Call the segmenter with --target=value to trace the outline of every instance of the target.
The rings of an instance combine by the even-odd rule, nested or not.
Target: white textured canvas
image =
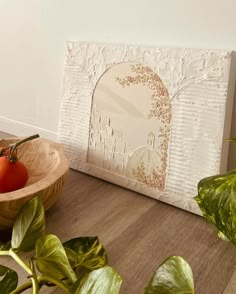
[[[227,144],[224,140],[229,136],[229,132],[232,108],[234,81],[232,74],[232,52],[222,50],[157,48],[149,47],[68,42],[66,52],[63,95],[59,128],[59,142],[63,143],[72,168],[79,170],[195,213],[200,213],[193,199],[197,192],[197,184],[200,179],[226,170],[227,154]]]

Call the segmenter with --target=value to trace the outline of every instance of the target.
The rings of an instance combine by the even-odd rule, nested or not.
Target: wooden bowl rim
[[[67,159],[64,153],[62,144],[43,138],[37,138],[39,139],[34,139],[48,144],[53,148],[59,153],[59,164],[57,169],[51,174],[47,177],[37,182],[18,190],[10,192],[4,193],[0,193],[0,203],[2,202],[6,202],[14,200],[18,200],[24,198],[29,197],[34,194],[36,195],[42,191],[49,188],[52,185],[60,178],[69,170],[69,164]],[[23,139],[20,137],[13,137],[9,138],[6,138],[7,142],[9,140]]]

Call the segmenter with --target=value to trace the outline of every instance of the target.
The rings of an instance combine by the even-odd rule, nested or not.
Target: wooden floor
[[[81,173],[71,170],[63,192],[57,203],[47,213],[47,232],[58,235],[62,241],[79,236],[98,236],[107,250],[110,265],[117,269],[123,279],[121,294],[136,294],[141,293],[156,267],[170,255],[181,255],[189,262],[193,270],[197,294],[227,294],[236,293],[236,248],[232,245],[217,238],[214,227],[206,222],[200,217],[136,193]],[[59,291],[45,288],[43,293],[62,293]],[[13,266],[12,262],[2,257],[2,264]],[[1,137],[5,135],[0,133]]]

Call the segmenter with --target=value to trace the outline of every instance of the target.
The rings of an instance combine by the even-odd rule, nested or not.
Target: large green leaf
[[[232,241],[236,246],[236,170],[221,175],[212,176],[201,180],[198,185],[198,194],[195,198],[204,216],[207,220],[215,225],[219,231],[219,237],[225,240],[227,239]]]
[[[8,294],[12,292],[12,291],[16,289],[18,282],[18,276],[16,272],[4,266],[0,265],[0,293],[4,294]]]
[[[75,267],[82,266],[88,269],[92,270],[97,269],[106,265],[108,260],[107,257],[104,247],[102,246],[97,237],[79,237],[70,240],[64,243],[63,244],[63,245],[65,249],[69,260],[73,268]]]
[[[50,234],[44,236],[36,242],[36,265],[39,271],[43,274],[59,280],[65,279],[71,283],[74,283],[77,279],[75,274],[70,265],[63,246],[59,239],[54,235]]]
[[[45,217],[43,204],[40,197],[35,197],[29,201],[22,207],[17,216],[13,226],[12,239],[12,248],[16,248],[25,251],[29,251],[33,250],[35,246],[35,242],[44,234],[45,228]]]
[[[81,280],[78,280],[75,284],[72,291],[73,294],[118,294],[121,286],[122,280],[118,273],[112,268],[108,266],[106,266],[93,271],[92,271],[88,274]]]
[[[194,285],[192,272],[191,268],[187,262],[183,258],[179,256],[171,256],[164,261],[155,272],[148,285],[144,290],[144,294],[194,294]]]

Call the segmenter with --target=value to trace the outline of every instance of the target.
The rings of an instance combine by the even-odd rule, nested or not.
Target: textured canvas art
[[[215,174],[226,169],[227,153],[227,143],[223,140],[229,136],[234,86],[234,70],[233,53],[228,51],[189,49],[176,49],[68,42],[66,54],[64,85],[59,132],[59,141],[63,143],[72,168],[76,169],[185,209],[195,213],[200,213],[193,199],[197,192],[197,183],[201,178]]]

